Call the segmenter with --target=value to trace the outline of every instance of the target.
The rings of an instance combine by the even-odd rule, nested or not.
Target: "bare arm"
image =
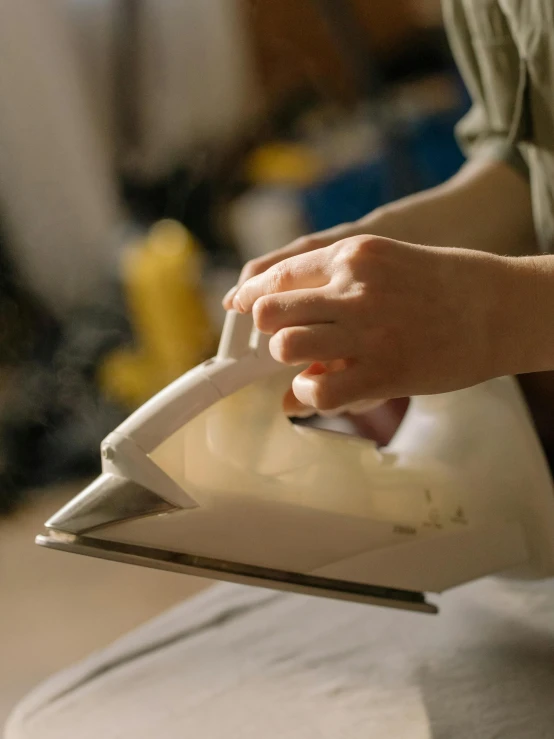
[[[287,258],[318,250],[352,236],[367,234],[423,244],[467,248],[479,252],[490,252],[508,256],[501,259],[495,278],[481,271],[483,282],[473,276],[465,293],[461,289],[461,263],[456,265],[455,279],[447,291],[455,295],[457,310],[469,316],[468,306],[482,308],[492,300],[495,307],[490,321],[476,320],[477,326],[488,322],[493,327],[479,354],[488,357],[489,366],[483,376],[506,373],[529,373],[522,380],[537,422],[537,408],[545,419],[539,425],[544,439],[551,432],[554,403],[554,375],[546,371],[554,366],[554,256],[513,257],[536,253],[528,183],[503,162],[477,160],[466,164],[455,177],[437,188],[417,194],[383,207],[354,223],[342,225],[324,232],[305,237],[282,249],[246,265],[241,276],[240,284]],[[430,273],[426,267],[417,293],[424,294],[429,282]],[[410,311],[399,323],[407,326],[412,316],[413,301],[404,300]],[[436,364],[432,361],[427,375],[436,382]],[[444,321],[443,305],[435,318],[438,325]],[[226,308],[231,306],[234,293],[230,292],[226,299]],[[444,376],[452,376],[453,368],[444,368]],[[397,277],[389,275],[384,282],[391,284]],[[379,355],[379,347],[372,347],[373,358]],[[476,357],[473,350],[464,353],[464,357]],[[411,276],[415,274],[413,265],[407,265]],[[412,357],[421,355],[421,350],[408,354]],[[462,356],[456,367],[464,367]],[[467,260],[460,251],[461,262]],[[452,251],[446,248],[445,256]]]
[[[239,285],[286,258],[327,246],[347,237],[368,234],[419,244],[458,247],[514,256],[536,253],[532,216],[530,190],[528,183],[508,165],[501,161],[476,159],[463,166],[457,174],[440,186],[407,197],[379,208],[356,222],[343,224],[330,229],[303,237],[276,251],[247,263],[240,276]],[[230,291],[224,300],[224,307],[230,308],[234,291]]]
[[[422,246],[376,236],[354,236],[322,248],[284,260],[263,273],[244,282],[233,299],[233,307],[240,312],[252,311],[256,328],[271,335],[270,350],[275,359],[289,365],[309,365],[293,380],[293,393],[303,406],[320,410],[337,409],[357,402],[442,392],[467,387],[493,377],[554,369],[554,256],[511,257],[458,248]]]
[[[376,227],[379,235],[415,243],[465,248],[507,255],[533,254],[536,250],[529,183],[508,165],[501,161],[487,160],[473,160],[463,166],[458,173],[442,185],[392,203],[365,217],[353,225],[357,233],[372,233]]]

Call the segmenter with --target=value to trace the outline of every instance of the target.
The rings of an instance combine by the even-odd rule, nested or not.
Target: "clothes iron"
[[[525,404],[514,378],[499,378],[462,391],[414,398],[391,444],[380,450],[370,441],[335,432],[293,424],[281,411],[282,397],[292,378],[291,370],[271,359],[267,338],[253,328],[251,317],[228,313],[217,356],[186,373],[146,403],[103,441],[101,448],[103,471],[100,477],[45,523],[49,533],[37,537],[37,543],[46,547],[145,566],[268,587],[432,613],[438,610],[426,597],[483,576],[503,572],[536,578],[554,575],[554,491],[551,476]]]

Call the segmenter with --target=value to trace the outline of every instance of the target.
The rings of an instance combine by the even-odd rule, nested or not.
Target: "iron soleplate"
[[[36,536],[36,543],[44,547],[103,559],[196,576],[297,593],[432,614],[438,613],[438,608],[426,600],[424,594],[419,592],[371,585],[249,565],[163,550],[59,532],[51,531],[47,534]]]

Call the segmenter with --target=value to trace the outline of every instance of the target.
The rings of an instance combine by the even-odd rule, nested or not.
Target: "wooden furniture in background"
[[[297,89],[310,86],[323,96],[346,102],[355,98],[357,93],[355,78],[324,14],[318,7],[318,0],[242,0],[245,6],[247,21],[250,27],[262,85],[270,103],[280,102]],[[368,49],[377,60],[391,57],[418,28],[418,19],[410,0],[343,0],[359,21],[361,32],[367,40]]]

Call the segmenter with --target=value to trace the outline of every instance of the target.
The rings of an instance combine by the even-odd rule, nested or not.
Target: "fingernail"
[[[233,286],[225,295],[222,300],[223,306],[227,309],[231,308],[233,299],[238,289],[238,286]]]
[[[283,410],[288,417],[303,418],[307,418],[315,414],[315,409],[300,403],[294,395],[291,387],[283,398]]]
[[[305,408],[314,408],[314,404],[311,401],[313,394],[314,382],[316,382],[304,373],[300,373],[294,377],[292,384],[293,393],[298,404]]]
[[[236,311],[240,313],[244,313],[245,311],[244,307],[243,306],[238,295],[235,295],[232,302],[232,306]]]

